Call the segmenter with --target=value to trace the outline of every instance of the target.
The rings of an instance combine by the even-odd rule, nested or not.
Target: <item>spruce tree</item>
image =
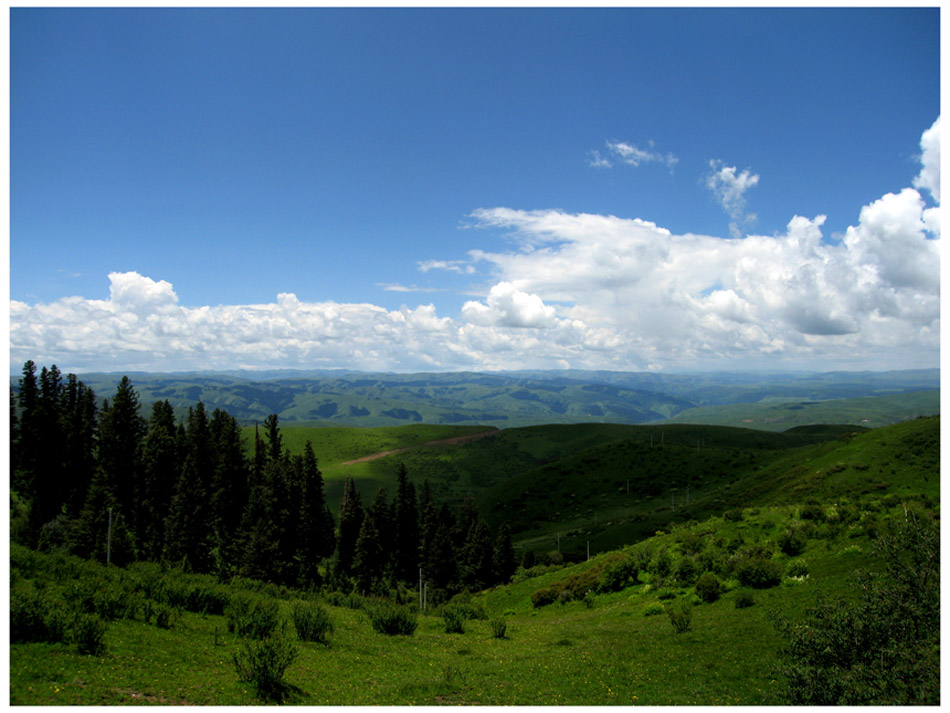
[[[339,521],[333,565],[333,574],[336,586],[340,587],[345,586],[346,579],[351,576],[356,545],[364,515],[359,494],[351,477],[346,477],[339,510]]]
[[[493,555],[493,583],[507,584],[517,567],[510,526],[506,523],[502,523],[498,530],[495,541]]]
[[[385,488],[379,488],[373,502],[366,511],[356,543],[353,564],[353,571],[357,584],[357,590],[365,594],[381,592],[384,588],[382,584],[388,573],[390,549],[387,534],[391,532],[390,511]]]
[[[321,560],[331,555],[335,544],[335,536],[333,530],[333,519],[325,500],[324,483],[310,440],[305,443],[303,455],[301,459],[303,489],[300,548],[301,552],[301,575],[304,583],[308,585],[319,585],[320,581],[318,565]]]
[[[405,466],[401,463],[397,472],[397,492],[393,507],[394,514],[393,541],[393,561],[394,575],[396,579],[405,582],[415,581],[418,571],[420,534],[418,509],[414,485],[409,481]]]
[[[165,521],[170,509],[172,498],[180,476],[181,464],[174,413],[171,404],[166,400],[153,403],[152,411],[143,445],[143,473],[137,533],[144,559],[156,561],[161,558],[165,545]]]
[[[212,415],[210,426],[214,463],[211,504],[213,528],[213,551],[216,571],[219,576],[227,578],[235,572],[238,565],[239,555],[238,537],[243,513],[249,497],[249,466],[239,424],[231,415],[217,408]]]

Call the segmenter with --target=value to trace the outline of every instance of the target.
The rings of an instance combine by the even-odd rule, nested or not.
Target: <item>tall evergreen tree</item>
[[[347,477],[344,482],[344,487],[338,514],[338,533],[336,539],[336,549],[333,562],[333,574],[336,586],[343,586],[346,579],[352,575],[353,565],[357,539],[359,535],[364,515],[360,496],[351,477]]]
[[[320,583],[318,565],[321,560],[331,555],[335,546],[335,538],[332,515],[326,503],[323,480],[310,440],[305,443],[303,455],[301,459],[303,490],[300,549],[301,553],[301,575],[305,584],[316,585]]]
[[[66,436],[66,460],[68,472],[68,482],[65,512],[71,518],[78,517],[96,469],[97,427],[97,407],[95,393],[79,380],[75,374],[69,374],[64,392],[64,412]]]
[[[165,528],[165,558],[175,563],[183,562],[194,572],[210,572],[212,567],[213,538],[211,500],[211,481],[213,466],[209,425],[206,411],[201,401],[196,406],[189,409],[186,432],[186,448],[181,471],[172,500]]]
[[[420,533],[418,509],[414,485],[408,480],[408,475],[404,464],[400,464],[397,473],[397,492],[393,507],[393,565],[395,579],[405,582],[413,582],[418,574]]]
[[[139,414],[139,399],[128,377],[123,375],[112,402],[104,402],[99,425],[98,452],[99,467],[104,476],[103,486],[109,489],[115,499],[115,506],[128,527],[135,531],[135,516],[138,510],[138,497],[140,470],[140,445],[146,431],[146,423]]]
[[[373,502],[366,511],[355,547],[353,569],[359,591],[365,594],[381,592],[383,588],[382,584],[387,575],[391,549],[385,534],[391,532],[390,509],[385,488],[379,488]]]
[[[479,591],[489,586],[493,580],[493,543],[490,531],[483,521],[477,520],[470,528],[466,542],[461,553],[460,582],[463,587],[472,591]]]
[[[239,555],[238,537],[242,516],[249,497],[249,465],[244,449],[240,426],[232,416],[223,410],[217,409],[213,413],[210,425],[214,463],[211,506],[213,523],[215,568],[219,576],[227,577],[234,573],[238,565]]]
[[[493,583],[507,584],[517,568],[517,564],[512,539],[511,529],[508,523],[501,523],[496,536],[493,553]]]
[[[168,400],[154,402],[143,445],[143,464],[137,536],[141,546],[141,553],[144,558],[156,561],[161,558],[165,547],[165,522],[168,517],[172,500],[181,472],[181,455],[178,448],[178,437],[173,408]]]

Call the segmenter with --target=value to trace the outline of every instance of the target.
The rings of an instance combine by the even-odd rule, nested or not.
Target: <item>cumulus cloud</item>
[[[606,141],[607,156],[603,156],[597,149],[588,153],[588,165],[597,168],[611,168],[615,162],[636,167],[646,163],[660,163],[672,169],[679,160],[671,153],[664,154],[655,150],[653,141],[648,142],[648,149],[643,149],[631,143],[620,141]]]
[[[10,303],[10,344],[13,363],[32,359],[75,371],[131,369],[167,370],[249,367],[346,367],[369,370],[483,369],[572,367],[627,370],[745,368],[899,368],[935,365],[939,356],[939,288],[940,232],[939,207],[930,206],[919,191],[926,190],[939,203],[939,179],[933,159],[939,152],[939,121],[922,138],[921,172],[910,187],[890,193],[863,207],[840,239],[830,240],[823,235],[824,216],[794,216],[781,234],[723,238],[696,234],[677,234],[646,220],[554,210],[478,209],[470,217],[474,228],[506,231],[513,244],[499,253],[472,249],[464,260],[419,262],[420,268],[472,274],[477,263],[490,273],[490,281],[454,315],[440,314],[433,304],[387,309],[376,305],[304,301],[285,292],[266,304],[182,307],[171,283],[134,272],[111,273],[108,300],[68,297],[46,304]],[[719,165],[715,183],[725,205],[744,215],[743,194],[757,182],[757,176]]]
[[[929,129],[923,133],[920,144],[922,152],[921,157],[921,170],[913,182],[913,187],[929,191],[936,202],[940,203],[940,116]]]
[[[713,193],[717,200],[732,220],[730,224],[730,232],[733,237],[740,237],[742,225],[754,222],[757,217],[753,214],[746,214],[746,191],[755,186],[759,180],[759,175],[753,174],[747,169],[737,173],[737,168],[733,166],[725,166],[721,160],[711,160],[709,164],[711,171],[706,177],[705,184]]]

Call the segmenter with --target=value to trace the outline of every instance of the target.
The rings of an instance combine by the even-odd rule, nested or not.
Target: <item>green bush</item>
[[[875,577],[859,576],[856,583],[861,596],[858,601],[827,601],[819,599],[801,622],[790,622],[778,616],[774,623],[789,643],[783,652],[781,693],[787,703],[794,705],[938,705],[940,701],[940,538],[938,522],[931,516],[907,512],[892,531],[881,536],[875,543],[876,553],[885,564],[885,572]]]
[[[155,622],[156,626],[162,629],[171,629],[174,621],[174,610],[167,606],[163,605],[159,605],[155,611]],[[233,629],[229,626],[229,631],[233,631]]]
[[[643,608],[643,616],[651,616],[663,614],[666,610],[664,606],[658,602],[651,602]]]
[[[417,625],[416,617],[408,608],[385,602],[379,602],[365,608],[370,620],[373,629],[379,633],[390,635],[403,635],[410,636],[415,632]]]
[[[800,559],[790,562],[786,570],[786,576],[793,577],[801,577],[809,575],[809,569],[806,561]]]
[[[533,607],[538,608],[552,603],[556,600],[559,591],[552,587],[540,589],[531,594],[531,600]]]
[[[737,522],[743,520],[743,511],[740,509],[734,509],[723,512],[724,519],[731,522]]]
[[[39,592],[32,585],[26,584],[19,584],[10,590],[10,643],[43,642],[62,642],[66,640],[70,616],[65,608]]]
[[[507,624],[504,618],[498,617],[490,620],[490,624],[494,638],[502,639],[506,637]]]
[[[637,583],[638,575],[636,562],[632,557],[625,555],[609,559],[605,562],[601,570],[597,585],[597,592],[613,592],[620,591]]]
[[[756,604],[752,592],[746,591],[740,591],[737,596],[736,601],[735,608],[739,609],[743,608],[747,608]]]
[[[804,552],[807,544],[807,537],[803,529],[797,528],[788,528],[776,537],[776,543],[782,552],[789,556],[796,556]]]
[[[696,594],[703,602],[710,603],[714,602],[719,598],[722,586],[720,581],[716,575],[711,572],[706,572],[697,579],[695,587]]]
[[[232,598],[225,612],[228,620],[227,625],[229,631],[240,636],[261,640],[267,637],[275,631],[279,623],[279,609],[276,600],[248,594],[237,594]]]
[[[760,589],[774,587],[781,583],[782,573],[781,565],[776,561],[760,556],[753,556],[740,563],[736,569],[736,575],[742,585]]]
[[[676,581],[682,586],[689,586],[693,584],[696,578],[697,568],[695,561],[690,556],[683,556],[677,564],[675,575]]]
[[[106,648],[104,637],[108,627],[107,623],[98,614],[80,614],[76,619],[73,629],[73,636],[80,654],[99,656],[105,652]]]
[[[281,633],[271,635],[258,641],[244,641],[239,651],[232,658],[239,680],[251,683],[255,686],[258,696],[267,701],[282,702],[289,688],[284,681],[285,670],[296,660],[298,653],[297,649],[287,637]]]
[[[333,632],[333,625],[328,612],[323,606],[310,602],[298,601],[291,607],[291,618],[298,638],[304,641],[321,643],[327,645],[329,644],[329,634]]]
[[[444,624],[445,633],[464,633],[464,616],[457,606],[451,604],[444,607],[441,612]]]
[[[692,606],[686,602],[682,602],[678,605],[672,605],[666,610],[672,625],[676,633],[684,633],[691,628],[692,610]]]

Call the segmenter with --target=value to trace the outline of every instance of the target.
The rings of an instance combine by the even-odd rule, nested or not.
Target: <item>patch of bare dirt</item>
[[[412,448],[436,446],[451,445],[456,445],[478,440],[495,435],[500,431],[497,429],[491,429],[481,432],[468,435],[430,441],[408,447],[380,452],[344,462],[341,465],[345,466],[363,462],[367,462],[412,449]]]

